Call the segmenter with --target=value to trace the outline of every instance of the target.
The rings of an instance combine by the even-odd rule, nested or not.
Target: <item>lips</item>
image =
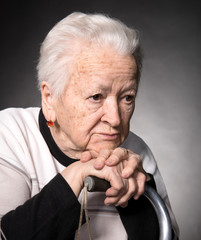
[[[114,140],[118,138],[119,134],[120,133],[99,133],[98,135],[105,139],[110,140]]]

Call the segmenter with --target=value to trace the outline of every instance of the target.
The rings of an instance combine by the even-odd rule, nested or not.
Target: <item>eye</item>
[[[88,99],[91,99],[93,101],[98,102],[102,99],[102,95],[100,94],[96,94],[92,96]]]
[[[126,95],[124,98],[127,104],[128,103],[133,103],[135,99],[135,96],[133,95]]]

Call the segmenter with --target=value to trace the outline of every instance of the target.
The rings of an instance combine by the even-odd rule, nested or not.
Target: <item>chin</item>
[[[120,143],[106,142],[102,142],[99,144],[92,145],[94,146],[89,149],[93,150],[97,152],[100,152],[101,150],[108,149],[113,150],[120,146]]]

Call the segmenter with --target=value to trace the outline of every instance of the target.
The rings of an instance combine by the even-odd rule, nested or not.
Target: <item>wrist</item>
[[[61,173],[61,174],[66,181],[69,185],[74,193],[76,197],[78,197],[82,188],[83,188],[83,183],[84,179],[83,172],[84,172],[82,166],[80,166],[79,162],[75,162],[77,163],[74,163],[65,168]]]

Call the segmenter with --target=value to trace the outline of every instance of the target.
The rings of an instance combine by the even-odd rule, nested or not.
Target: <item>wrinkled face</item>
[[[77,58],[73,68],[73,74],[66,87],[61,99],[56,102],[55,107],[56,120],[55,127],[52,128],[54,138],[61,142],[57,145],[62,145],[62,151],[67,152],[70,150],[77,152],[89,149],[94,150],[98,152],[102,149],[114,149],[122,143],[128,135],[130,119],[133,113],[135,104],[135,98],[137,86],[136,82],[137,74],[137,68],[135,60],[132,56],[122,56],[111,49],[86,49]]]

